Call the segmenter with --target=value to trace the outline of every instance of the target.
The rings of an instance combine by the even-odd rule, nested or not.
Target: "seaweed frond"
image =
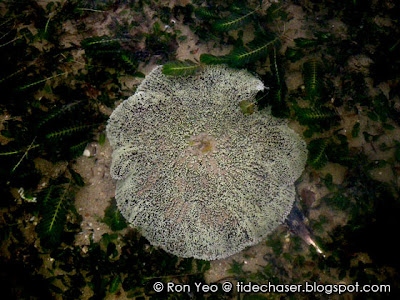
[[[84,151],[87,145],[91,140],[89,139],[87,139],[83,141],[70,147],[69,148],[69,153],[72,158],[74,158],[81,155]]]
[[[276,52],[277,52],[275,48],[273,48],[271,52],[269,57],[271,64],[271,69],[273,76],[274,74],[275,81],[278,86],[280,86],[282,85],[283,77],[279,66],[278,57]]]
[[[320,98],[323,87],[322,74],[321,67],[320,63],[316,60],[312,60],[305,62],[303,65],[303,76],[306,92],[307,98],[311,100],[315,99],[316,98]]]
[[[305,108],[295,107],[295,112],[299,121],[301,125],[306,125],[323,122],[333,122],[337,120],[339,116],[338,115],[336,111],[327,107],[321,107]]]
[[[216,56],[209,54],[201,54],[200,58],[200,62],[205,64],[207,65],[211,65],[220,64],[229,63],[230,59],[229,56]]]
[[[208,8],[202,7],[200,7],[195,9],[195,14],[197,18],[206,19],[215,19],[219,18],[218,14],[210,9]]]
[[[285,91],[281,88],[283,87],[277,87],[272,90],[272,94],[273,104],[283,104],[284,102],[284,93]]]
[[[87,38],[82,41],[81,46],[86,49],[89,48],[97,47],[106,45],[109,46],[115,46],[119,47],[119,42],[121,41],[125,41],[128,39],[114,38],[110,38],[107,36],[98,36],[100,37],[95,37]]]
[[[194,62],[189,60],[184,60],[186,61],[177,61],[169,62],[164,65],[163,66],[162,73],[166,75],[175,76],[188,76],[193,75],[200,69],[200,65]]]
[[[268,37],[263,37],[257,38],[245,46],[235,49],[231,55],[230,63],[234,66],[239,67],[253,62],[262,58],[266,57],[271,49],[272,48],[277,46],[280,42],[279,37],[272,35]]]
[[[90,124],[86,125],[87,124],[83,125],[79,125],[71,127],[63,128],[53,132],[49,133],[45,136],[48,139],[55,139],[60,138],[64,136],[69,136],[75,133],[79,132],[84,131],[94,126],[94,124]]]
[[[46,114],[41,120],[38,124],[37,127],[39,129],[51,120],[55,119],[64,114],[67,112],[69,112],[76,108],[80,101],[76,101],[76,102],[71,103],[61,106],[60,108],[54,109]]]
[[[213,28],[218,31],[225,32],[237,29],[249,23],[252,17],[256,12],[258,10],[253,10],[251,11],[244,11],[246,12],[240,14],[236,13],[234,13],[224,19],[219,20],[213,24]]]
[[[69,165],[68,166],[68,170],[73,180],[77,186],[82,187],[86,184],[85,183],[83,177],[77,172]]]
[[[114,62],[118,62],[118,60],[122,60],[121,56],[127,53],[127,51],[122,49],[124,48],[121,43],[125,42],[129,42],[133,39],[119,38],[113,38],[106,36],[99,36],[101,37],[96,37],[84,39],[81,43],[81,47],[85,50],[85,54],[88,58],[105,60],[106,63]]]
[[[127,226],[126,222],[124,218],[121,214],[118,208],[114,197],[111,201],[110,205],[106,208],[102,222],[103,222],[109,226],[111,230],[116,231],[121,230],[127,227]]]
[[[271,67],[273,77],[273,81],[270,88],[270,92],[272,101],[270,102],[271,106],[271,113],[276,117],[288,117],[289,111],[287,104],[285,100],[287,89],[284,78],[284,74],[282,66],[280,57],[275,47],[273,47],[269,55]]]
[[[124,63],[124,66],[126,66],[128,70],[132,71],[136,71],[137,67],[138,64],[136,60],[134,60],[134,56],[132,53],[126,52],[121,54],[121,59]]]
[[[268,9],[267,10],[265,14],[264,20],[269,24],[274,22],[278,19],[286,20],[287,18],[287,13],[283,10],[284,7],[282,3],[272,3]]]
[[[309,152],[308,157],[308,163],[315,169],[320,169],[325,166],[328,161],[328,158],[326,154],[326,149],[328,145],[329,144],[327,139],[322,138],[318,138],[318,139],[313,140],[309,143],[307,147]]]
[[[0,156],[9,156],[18,154],[23,153],[27,151],[31,150],[40,146],[39,144],[32,144],[32,145],[25,147],[24,148],[15,150],[15,149],[2,150],[0,153]]]
[[[68,74],[70,72],[64,72],[62,73],[58,73],[55,75],[48,77],[45,78],[28,84],[23,86],[19,87],[19,90],[22,91],[32,87],[38,85],[47,81],[55,78],[61,76]]]
[[[66,223],[67,215],[70,202],[68,193],[70,183],[67,184],[51,185],[46,189],[40,193],[38,199],[42,216],[40,221],[36,228],[37,233],[41,239],[42,244],[47,247],[54,247],[60,243],[63,230]]]
[[[320,42],[316,39],[297,38],[296,38],[294,41],[297,47],[302,48],[309,48],[317,46],[319,43]]]
[[[295,49],[290,47],[288,47],[285,53],[285,57],[292,62],[295,62],[299,60],[304,57],[304,53],[303,51],[299,49]]]

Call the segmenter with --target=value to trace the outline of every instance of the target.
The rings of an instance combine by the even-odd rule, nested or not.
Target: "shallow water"
[[[400,154],[399,51],[398,4],[385,1],[346,1],[339,3],[328,1],[270,1],[239,3],[193,1],[2,1],[0,28],[0,87],[3,96],[0,105],[1,206],[1,280],[6,283],[6,299],[38,298],[106,299],[138,297],[200,299],[213,295],[219,299],[252,299],[249,293],[236,291],[224,292],[221,285],[215,293],[197,293],[195,283],[217,284],[242,282],[286,284],[298,283],[390,285],[391,293],[380,292],[367,294],[373,299],[394,296],[398,291],[398,247],[392,244],[393,230],[398,227]],[[311,231],[311,239],[323,250],[323,255],[283,223],[264,241],[226,259],[208,262],[178,258],[152,246],[134,230],[127,227],[116,208],[109,205],[115,194],[115,184],[110,175],[112,150],[105,135],[105,125],[110,114],[122,101],[132,95],[145,76],[158,65],[177,60],[205,64],[204,54],[210,54],[233,67],[247,69],[262,80],[269,89],[268,95],[259,95],[256,107],[261,110],[271,107],[274,115],[288,119],[289,126],[304,138],[310,150],[309,162],[296,185],[298,206],[306,217],[305,224]],[[158,282],[189,285],[191,291],[155,293],[153,283]],[[309,298],[308,293],[257,293],[262,298],[275,297]],[[363,298],[362,293],[333,294],[331,298]],[[280,42],[265,47],[272,33]],[[311,293],[316,298],[326,299],[327,293]]]

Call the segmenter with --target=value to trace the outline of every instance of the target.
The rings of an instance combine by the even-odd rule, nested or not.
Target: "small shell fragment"
[[[88,157],[90,157],[91,154],[90,151],[91,150],[85,149],[83,153],[83,156]]]

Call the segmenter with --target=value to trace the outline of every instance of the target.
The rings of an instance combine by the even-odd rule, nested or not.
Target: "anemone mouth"
[[[206,155],[206,154],[214,152],[216,149],[216,142],[215,138],[208,134],[204,132],[197,135],[195,135],[190,138],[188,151],[189,150],[193,155],[197,156]]]
[[[190,171],[195,173],[199,175],[205,172],[211,176],[220,175],[225,172],[222,171],[218,162],[218,143],[216,138],[209,134],[205,132],[201,132],[201,133],[194,135],[190,138],[186,147],[180,154],[176,162],[181,169]]]

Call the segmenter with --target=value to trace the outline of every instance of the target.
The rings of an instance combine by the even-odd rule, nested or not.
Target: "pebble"
[[[85,149],[83,153],[83,156],[88,157],[90,157],[91,154],[89,150],[87,149]]]

